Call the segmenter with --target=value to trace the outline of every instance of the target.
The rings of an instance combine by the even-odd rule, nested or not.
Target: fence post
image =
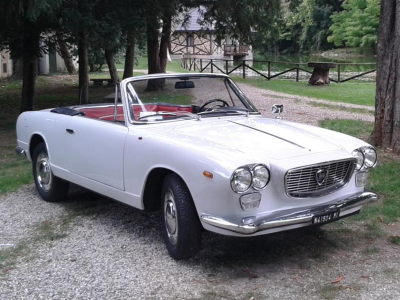
[[[226,64],[226,74],[228,74],[228,60],[225,60]]]
[[[211,68],[211,73],[213,73],[213,62],[212,58],[210,62]]]
[[[340,83],[340,78],[341,76],[340,77],[341,73],[340,75],[341,71],[340,68],[340,64],[338,64],[338,83]]]
[[[296,70],[296,82],[299,82],[299,64],[297,64],[296,67],[297,67]]]
[[[245,62],[242,63],[243,67],[243,78],[244,80],[246,76],[245,73]]]
[[[202,58],[200,58],[200,72],[204,71],[203,70],[202,63]]]
[[[271,63],[269,60],[268,62],[268,80],[270,80],[271,67]]]

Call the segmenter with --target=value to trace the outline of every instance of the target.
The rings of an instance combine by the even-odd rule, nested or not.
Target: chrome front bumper
[[[312,221],[314,216],[325,214],[329,214],[331,212],[340,211],[339,219],[343,213],[357,207],[370,203],[376,202],[378,199],[378,195],[372,192],[366,191],[361,193],[356,194],[332,204],[303,209],[300,211],[293,212],[269,219],[263,220],[258,220],[253,224],[246,225],[242,224],[235,224],[216,216],[208,215],[202,215],[201,220],[206,223],[214,226],[232,231],[237,233],[246,234],[252,234],[264,230],[294,225],[304,225],[302,226],[312,225]]]

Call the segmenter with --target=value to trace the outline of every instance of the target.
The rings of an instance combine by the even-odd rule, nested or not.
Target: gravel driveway
[[[373,230],[362,223],[344,220],[315,229],[301,230],[255,238],[240,239],[222,236],[208,232],[204,233],[203,248],[197,256],[190,260],[177,262],[169,257],[161,237],[159,213],[146,213],[110,200],[77,187],[73,187],[67,200],[52,204],[41,201],[33,185],[27,185],[16,192],[0,196],[0,261],[0,299],[246,299],[400,299],[400,247],[388,241],[387,236],[400,233],[400,224],[382,225],[380,230]],[[272,103],[285,104],[284,118],[314,124],[321,118],[348,118],[374,121],[372,114],[354,114],[344,111],[313,107],[307,103],[310,99],[289,96],[249,87],[241,84],[243,90],[267,116]]]

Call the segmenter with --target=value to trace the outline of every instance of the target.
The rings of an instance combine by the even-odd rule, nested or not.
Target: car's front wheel
[[[33,153],[32,161],[33,173],[35,184],[38,192],[43,199],[48,202],[53,202],[57,201],[66,196],[68,192],[69,186],[69,182],[55,176],[54,175],[51,169],[49,158],[47,150],[45,143],[38,144]]]
[[[171,257],[178,260],[194,256],[200,248],[201,242],[201,234],[202,228],[190,193],[186,185],[178,175],[174,174],[170,174],[165,179],[163,183],[162,194],[162,214],[163,234],[167,249]]]

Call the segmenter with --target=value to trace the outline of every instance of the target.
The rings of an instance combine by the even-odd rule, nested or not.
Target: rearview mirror
[[[195,86],[193,81],[180,81],[175,83],[175,89],[181,89],[194,88]]]

